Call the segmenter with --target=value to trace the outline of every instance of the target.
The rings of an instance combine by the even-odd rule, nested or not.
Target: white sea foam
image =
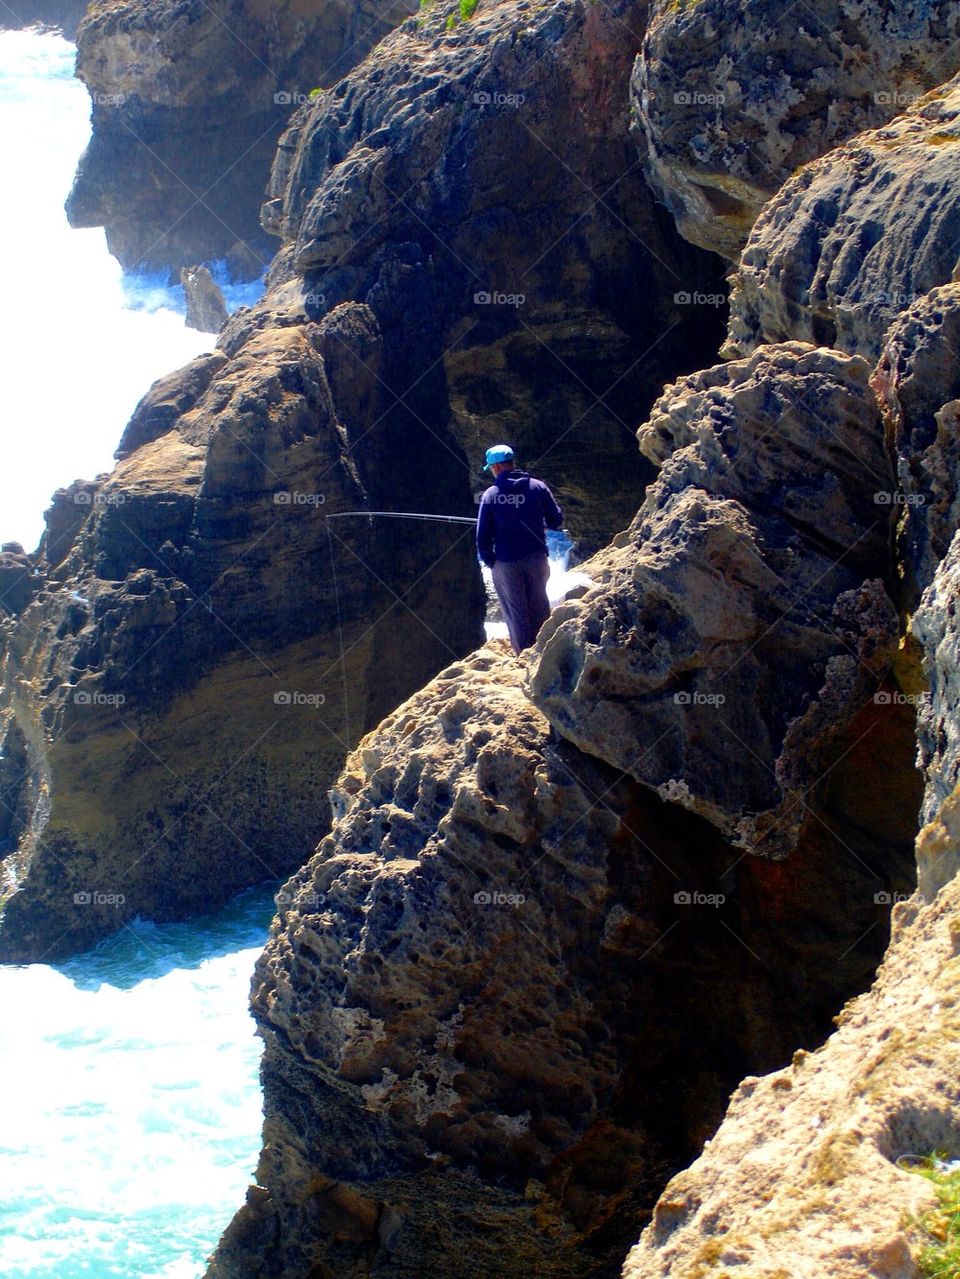
[[[42,532],[42,514],[55,488],[112,468],[112,456],[131,411],[153,381],[213,346],[213,338],[184,327],[182,289],[167,290],[161,276],[125,276],[107,250],[103,230],[70,230],[63,209],[77,161],[89,137],[89,99],[86,89],[72,76],[76,48],[56,33],[0,32],[0,170],[4,175],[4,197],[0,204],[0,242],[5,250],[0,317],[0,540],[18,540],[31,550]],[[228,291],[232,304],[253,301],[259,286],[244,286]]]
[[[219,915],[187,924],[154,927],[136,923],[89,954],[62,966],[0,967],[0,1075],[4,1083],[3,1119],[0,1125],[0,1273],[7,1279],[98,1279],[108,1276],[195,1279],[251,1180],[259,1143],[261,1108],[258,1074],[260,1048],[247,1007],[250,974],[263,941],[272,906],[269,891],[248,893]]]

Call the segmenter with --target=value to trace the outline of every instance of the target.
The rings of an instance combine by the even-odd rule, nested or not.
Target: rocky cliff
[[[251,881],[290,872],[251,996],[263,1043],[264,1145],[254,1184],[210,1262],[210,1279],[504,1276],[886,1275],[912,1279],[923,1186],[898,1165],[902,1155],[956,1150],[956,879],[960,858],[957,564],[958,297],[954,275],[955,5],[787,4],[503,2],[428,6],[345,66],[315,76],[320,12],[96,4],[80,39],[88,81],[125,98],[101,124],[73,199],[103,212],[115,197],[117,251],[134,258],[173,206],[169,190],[134,212],[104,176],[135,120],[221,164],[221,114],[235,89],[238,136],[256,117],[274,54],[318,87],[284,122],[261,217],[279,246],[262,303],[228,321],[214,351],[155,385],[126,427],[114,473],[57,493],[36,555],[8,545],[1,555],[0,829],[8,894],[0,941],[8,959],[68,953],[138,913],[161,919],[207,907]],[[483,601],[467,530],[358,518],[362,509],[470,514],[483,447],[505,437],[551,481],[586,552],[590,586],[559,607],[522,660],[479,640]],[[689,239],[736,261],[727,363],[716,363],[726,300],[721,261]],[[184,250],[195,263],[212,223],[181,206]],[[216,18],[267,64],[245,77]],[[253,217],[239,172],[234,211]]]
[[[455,10],[431,8],[386,40],[335,88],[303,107],[280,142],[263,220],[286,243],[270,276],[275,285],[302,278],[308,312],[321,311],[344,297],[362,297],[372,288],[389,297],[398,325],[428,287],[436,330],[436,357],[443,360],[453,436],[470,457],[503,437],[511,440],[523,461],[545,467],[584,550],[597,550],[634,515],[644,484],[654,473],[637,452],[632,432],[662,387],[676,373],[713,359],[722,326],[722,283],[716,260],[683,244],[655,203],[633,156],[625,88],[642,27],[643,5],[599,6],[559,3],[546,7],[510,0],[457,22]]]
[[[712,358],[723,333],[716,308],[676,303],[673,284],[708,278],[712,262],[679,239],[655,204],[631,155],[625,85],[639,37],[639,13],[566,5],[534,12],[521,0],[451,26],[439,11],[403,26],[334,89],[301,108],[277,156],[265,222],[283,240],[264,301],[228,322],[214,351],[157,383],[127,425],[113,475],[56,495],[40,552],[27,566],[13,564],[2,652],[4,717],[24,759],[10,839],[0,952],[19,958],[75,951],[136,913],[162,918],[208,906],[248,883],[289,872],[308,855],[329,819],[324,794],[356,739],[402,698],[479,640],[483,596],[467,529],[339,517],[356,509],[472,514],[484,447],[505,435],[548,475],[585,550],[601,546],[632,516],[651,468],[635,449],[636,414],[652,402],[666,377]],[[501,156],[521,148],[526,162],[504,171]],[[357,211],[374,203],[357,247]],[[294,698],[278,711],[273,694]]]
[[[7,894],[0,945],[5,959],[51,958],[79,950],[135,915],[163,919],[209,908],[246,885],[284,874],[304,861],[325,823],[325,792],[353,741],[394,705],[398,689],[411,689],[477,642],[484,603],[468,534],[455,526],[405,525],[382,538],[366,519],[334,520],[335,512],[425,501],[412,469],[395,464],[402,449],[422,452],[434,438],[428,420],[402,398],[422,372],[414,360],[398,371],[370,309],[343,305],[321,321],[254,336],[229,359],[221,352],[202,358],[146,396],[126,432],[120,462],[110,477],[57,494],[26,599],[5,594],[2,640],[2,731],[24,760],[7,802],[17,816],[6,866]],[[451,447],[436,464],[428,505],[468,508],[467,464]]]
[[[253,1008],[264,1037],[265,1141],[256,1188],[225,1236],[210,1276],[614,1274],[662,1176],[713,1130],[721,1097],[749,1063],[783,1063],[797,1045],[816,1045],[843,995],[858,989],[883,945],[885,900],[910,890],[919,779],[912,771],[912,713],[892,698],[873,699],[896,661],[896,615],[882,585],[892,566],[889,506],[878,516],[871,489],[892,476],[864,361],[794,344],[669,387],[640,436],[664,465],[628,533],[584,566],[597,585],[553,614],[528,661],[518,664],[491,648],[444,672],[360,743],[332,795],[338,821],[312,861],[283,889],[279,918],[254,980]],[[825,508],[835,542],[822,541]]]
[[[641,158],[685,236],[697,244],[725,255],[736,263],[756,217],[798,167],[865,129],[883,124],[960,69],[960,12],[947,0],[902,3],[897,0],[806,0],[800,10],[792,0],[654,0],[651,19],[633,76],[632,94]],[[767,340],[807,337],[800,330],[768,336]]]
[[[956,269],[960,214],[956,193],[960,155],[960,80],[955,79],[925,97],[886,127],[863,133],[796,173],[767,205],[754,226],[733,279],[728,354],[743,354],[759,343],[796,337],[859,352],[876,361],[885,331],[899,314],[934,288],[950,282]]]
[[[72,226],[104,226],[110,251],[127,267],[175,268],[226,257],[235,273],[249,279],[260,275],[273,252],[259,224],[259,206],[277,141],[292,111],[314,91],[339,79],[374,43],[415,8],[413,0],[393,0],[387,5],[341,0],[301,0],[297,4],[271,5],[255,0],[93,0],[79,29],[77,73],[90,90],[93,108],[91,141],[81,161],[67,208]]]
[[[797,1273],[913,1279],[926,1236],[918,1220],[933,1199],[929,1184],[911,1174],[910,1167],[933,1151],[956,1158],[960,1113],[957,1085],[960,826],[958,822],[957,545],[957,413],[960,367],[955,337],[958,300],[955,284],[952,183],[944,180],[956,121],[956,82],[951,81],[887,127],[863,135],[801,171],[761,213],[741,261],[731,327],[734,351],[782,331],[823,336],[880,358],[872,377],[899,483],[889,500],[897,506],[898,597],[906,618],[898,688],[881,695],[884,705],[915,706],[925,792],[916,847],[918,892],[894,907],[894,940],[872,991],[843,1010],[836,1032],[816,1054],[799,1053],[788,1070],[742,1082],[716,1135],[692,1166],[668,1183],[647,1229],[623,1266],[623,1279],[699,1279],[745,1272],[762,1279]]]
[[[895,292],[905,271],[919,271],[918,297],[899,321],[896,307],[833,309],[834,327],[821,329],[815,293],[797,280],[832,225],[813,201],[806,258],[790,245],[805,229],[790,183],[758,219],[756,238],[775,216],[782,269],[756,274],[757,311],[783,315],[775,346],[758,323],[740,359],[682,378],[664,391],[638,433],[643,454],[659,470],[629,526],[585,566],[595,585],[554,611],[534,650],[517,665],[492,646],[447,670],[361,741],[332,793],[336,822],[314,857],[284,888],[272,937],[254,975],[253,1008],[264,1040],[265,1142],[255,1184],[211,1262],[210,1277],[332,1275],[682,1275],[913,1275],[920,1234],[904,1214],[925,1204],[925,1186],[897,1162],[935,1149],[957,1154],[955,982],[957,831],[955,556],[956,291],[938,266],[950,256],[944,174],[918,189],[913,151],[950,126],[951,86],[888,126],[816,161],[793,182],[802,193],[833,172],[845,174],[844,240],[867,250],[888,235],[869,277]],[[304,144],[294,132],[277,166],[266,217],[298,238],[288,260],[310,270],[320,228],[320,281],[332,277],[325,253],[351,251],[330,212],[363,165],[383,173],[384,158],[355,154],[336,188],[290,222],[287,177]],[[868,223],[870,163],[851,170],[847,155],[878,156],[898,189],[882,233]],[[846,997],[866,987],[896,900],[894,944],[874,986],[829,1026]],[[701,5],[670,7],[681,29],[706,19]],[[357,210],[378,210],[376,179],[368,178]],[[731,1077],[747,1073],[714,1137]],[[630,1231],[651,1222],[624,1263]]]

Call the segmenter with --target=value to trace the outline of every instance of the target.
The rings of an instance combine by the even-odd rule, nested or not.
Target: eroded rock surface
[[[186,298],[186,325],[199,331],[207,333],[218,333],[228,318],[224,294],[214,280],[208,268],[200,265],[181,269],[180,276]]]
[[[960,285],[952,284],[934,290],[913,304],[889,331],[874,379],[890,438],[896,451],[899,483],[895,497],[898,513],[898,537],[905,609],[911,613],[910,633],[919,646],[921,660],[907,697],[918,707],[919,758],[927,781],[923,810],[924,820],[932,824],[960,779],[960,683],[958,677],[960,642],[956,617],[957,590],[960,585],[960,548],[957,541],[960,503]],[[921,887],[929,894],[939,882],[927,859],[921,859]]]
[[[650,175],[688,240],[736,261],[759,211],[797,168],[864,129],[881,124],[960,69],[960,13],[948,0],[904,4],[897,0],[810,0],[799,8],[789,0],[654,0],[651,19],[631,85],[641,153]],[[805,339],[808,333],[799,329],[767,336],[766,340]]]
[[[899,492],[897,496],[899,523],[898,545],[910,609],[915,606],[918,595],[931,583],[960,523],[960,444],[957,427],[958,399],[960,395],[960,285],[947,284],[914,301],[888,330],[873,381],[897,458]]]
[[[225,257],[244,278],[256,278],[274,251],[259,225],[259,206],[278,139],[293,109],[315,89],[333,83],[415,7],[413,0],[377,4],[364,0],[300,0],[295,4],[272,5],[258,0],[93,0],[79,29],[77,73],[90,90],[93,106],[93,135],[79,167],[67,209],[72,224],[79,227],[104,226],[110,251],[127,267],[174,268]]]
[[[880,354],[885,331],[898,316],[930,290],[953,280],[960,254],[960,203],[956,197],[960,174],[960,80],[955,78],[882,128],[863,133],[800,170],[766,205],[754,226],[734,278],[727,355],[742,355],[764,342],[799,339],[859,353],[874,362]]]
[[[897,1163],[939,1151],[951,1159],[960,1156],[960,881],[954,878],[931,904],[903,903],[895,908],[896,935],[872,990],[844,1010],[839,1029],[816,1054],[799,1053],[790,1067],[762,1079],[746,1078],[733,1098],[722,1127],[693,1166],[670,1181],[655,1209],[654,1219],[626,1261],[622,1279],[700,1279],[704,1274],[743,1271],[759,1279],[778,1279],[785,1274],[829,1275],[833,1279],[896,1279],[917,1273],[914,1258],[924,1238],[912,1218],[933,1202],[931,1185]]]
[[[873,694],[892,661],[897,635],[896,613],[885,587],[892,579],[892,506],[874,501],[878,491],[889,498],[895,483],[865,361],[801,344],[762,348],[748,359],[690,376],[667,389],[639,434],[642,450],[662,468],[629,530],[585,567],[599,586],[556,609],[541,633],[531,675],[531,697],[567,739],[711,821],[744,848],[770,856],[784,856],[795,848],[810,797],[829,770],[830,745]]]
[[[322,320],[255,335],[232,355],[204,357],[155,387],[139,408],[124,438],[123,458],[109,477],[58,494],[41,550],[42,588],[0,632],[0,732],[13,733],[26,762],[6,783],[18,826],[13,847],[5,850],[5,902],[0,947],[4,959],[47,959],[78,951],[135,915],[160,920],[210,909],[251,883],[288,873],[308,856],[329,817],[323,798],[350,745],[409,691],[479,640],[483,601],[468,529],[418,524],[378,531],[367,519],[327,520],[338,511],[424,503],[424,493],[405,488],[413,473],[393,463],[404,447],[420,454],[440,425],[408,410],[403,395],[423,371],[409,352],[398,367],[369,308],[345,305]],[[470,504],[467,469],[451,448],[434,466],[428,501],[443,509]]]
[[[556,3],[544,8],[515,0],[481,7],[466,24],[452,5],[437,5],[389,36],[358,68],[299,112],[281,141],[264,212],[264,224],[286,242],[270,275],[276,289],[258,313],[272,323],[283,288],[301,276],[308,314],[319,314],[342,298],[384,298],[400,327],[410,312],[430,308],[451,407],[450,428],[469,458],[480,459],[486,446],[508,438],[523,463],[539,468],[558,492],[570,527],[587,552],[599,549],[632,518],[651,470],[636,450],[633,432],[667,379],[713,359],[721,337],[722,310],[674,301],[683,290],[720,292],[718,263],[682,242],[646,185],[629,134],[627,82],[643,28],[644,5]]]
[[[727,1091],[754,1062],[784,1062],[797,1042],[817,1044],[841,990],[859,989],[881,944],[883,909],[873,902],[877,876],[907,877],[912,828],[882,796],[878,808],[862,794],[887,764],[862,724],[846,745],[832,795],[797,859],[779,863],[741,855],[705,822],[658,799],[623,773],[556,739],[523,692],[524,667],[495,642],[445,671],[384,721],[351,755],[332,795],[337,821],[315,856],[283,889],[272,937],[254,975],[252,1006],[264,1039],[264,1148],[254,1186],[211,1262],[210,1279],[297,1279],[308,1274],[399,1277],[614,1275],[661,1179],[711,1132]],[[860,854],[873,839],[870,868]]]

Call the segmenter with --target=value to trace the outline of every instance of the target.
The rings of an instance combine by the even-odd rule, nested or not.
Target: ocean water
[[[71,230],[63,209],[78,159],[89,138],[90,102],[85,87],[73,77],[75,47],[57,34],[26,31],[0,32],[0,171],[4,176],[4,197],[0,204],[0,243],[3,255],[3,290],[0,335],[0,541],[20,541],[31,551],[42,533],[42,515],[55,488],[112,469],[114,451],[130,413],[153,381],[214,346],[214,337],[185,328],[182,288],[167,289],[162,277],[125,274],[108,252],[102,229]],[[229,307],[253,301],[263,287],[246,285],[226,290]]]
[[[174,925],[131,924],[90,952],[62,965],[0,966],[0,1078],[4,1087],[0,1126],[0,1274],[6,1279],[196,1279],[252,1180],[260,1146],[261,1098],[258,1077],[260,1047],[247,1006],[251,973],[274,911],[273,886],[249,891],[217,915]]]

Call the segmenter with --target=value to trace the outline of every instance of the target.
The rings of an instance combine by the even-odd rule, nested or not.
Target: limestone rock
[[[955,613],[960,574],[960,548],[957,543],[960,505],[960,285],[950,284],[932,291],[911,306],[889,331],[873,381],[883,410],[887,431],[897,454],[898,486],[893,495],[899,516],[898,543],[906,611],[913,613],[909,629],[921,657],[905,695],[918,711],[919,758],[927,781],[922,818],[945,829],[951,824],[938,813],[953,792],[960,774],[960,683],[957,678],[960,641]],[[929,892],[937,874],[920,853],[921,882]]]
[[[948,553],[923,596],[920,607],[911,622],[912,632],[924,648],[924,670],[929,682],[930,694],[918,696],[918,726],[921,764],[927,781],[923,810],[924,821],[935,822],[943,804],[960,784],[960,626],[956,617],[958,593],[960,589],[960,541],[956,536]]]
[[[833,1279],[896,1279],[917,1273],[914,1258],[924,1238],[912,1219],[932,1202],[932,1187],[899,1163],[939,1150],[956,1159],[960,1153],[960,987],[958,979],[960,880],[955,879],[925,908],[914,899],[894,908],[895,937],[873,989],[845,1010],[836,1033],[815,1054],[797,1053],[792,1066],[765,1078],[746,1078],[734,1096],[721,1128],[697,1161],[668,1184],[645,1231],[623,1268],[623,1279],[695,1279],[716,1269],[747,1272],[755,1279],[774,1279],[784,1275],[828,1275]]]
[[[35,567],[33,561],[25,553],[22,546],[17,543],[6,543],[0,550],[0,617],[6,614],[19,614],[27,605],[40,585],[35,575]]]
[[[205,333],[218,333],[225,323],[228,315],[223,292],[215,282],[208,268],[201,266],[181,267],[180,278],[186,295],[186,326]]]
[[[910,591],[909,606],[914,607],[918,596],[932,581],[960,523],[960,433],[957,428],[958,399],[960,395],[960,285],[947,284],[914,301],[888,330],[873,381],[897,458],[898,488],[895,498],[900,517],[898,541],[902,571]]]
[[[890,494],[894,481],[864,360],[795,343],[762,348],[748,359],[695,374],[667,388],[639,435],[642,449],[662,467],[630,529],[584,568],[598,585],[586,595],[557,608],[542,630],[531,672],[531,696],[566,739],[709,820],[749,851],[779,858],[793,850],[812,794],[829,771],[831,744],[873,693],[892,660],[897,618],[883,584],[891,582],[891,506],[874,502],[877,490]]]
[[[523,694],[524,667],[495,642],[444,671],[358,744],[331,795],[336,822],[314,857],[278,894],[278,917],[253,979],[252,1007],[264,1040],[264,1146],[257,1181],[210,1263],[210,1279],[424,1276],[436,1279],[613,1274],[669,1167],[687,1159],[711,1131],[729,1088],[761,1062],[783,1063],[797,1043],[819,1043],[841,990],[859,989],[883,931],[873,883],[877,871],[902,885],[908,872],[913,824],[884,799],[852,821],[842,802],[890,770],[887,752],[862,754],[870,736],[860,729],[838,769],[833,810],[821,810],[796,861],[778,864],[737,855],[708,824],[659,800],[624,774],[550,737],[549,725]]]
[[[258,0],[224,0],[214,5],[192,0],[93,0],[79,29],[77,73],[91,91],[94,133],[79,166],[67,210],[73,226],[105,226],[110,251],[127,267],[175,268],[230,255],[235,263],[252,256],[247,278],[258,276],[273,252],[258,223],[259,206],[278,138],[294,108],[316,88],[333,83],[394,25],[414,9],[414,0],[399,0],[388,7],[369,0],[308,0],[292,5],[270,5]]]
[[[754,226],[734,278],[727,355],[744,355],[760,343],[792,339],[807,340],[878,359],[885,331],[898,316],[934,287],[951,282],[957,266],[960,211],[957,189],[960,178],[960,76],[924,98],[884,127],[863,133],[797,172],[764,208]]]
[[[457,21],[455,6],[439,3],[391,34],[357,68],[298,112],[280,143],[264,210],[264,225],[286,242],[269,282],[275,287],[263,307],[275,312],[277,290],[300,278],[307,314],[319,315],[346,297],[388,307],[400,327],[409,315],[429,308],[450,406],[450,430],[473,463],[475,488],[485,486],[478,464],[486,446],[508,438],[522,462],[540,466],[563,503],[568,524],[586,551],[597,550],[632,518],[651,470],[636,451],[633,432],[667,379],[714,359],[722,331],[722,308],[674,301],[684,288],[716,298],[722,285],[716,261],[684,244],[655,202],[639,170],[629,132],[627,82],[642,30],[642,4],[584,5],[563,0],[545,7],[509,0],[479,7],[469,22]],[[256,310],[236,326],[257,323]]]
[[[57,957],[82,949],[135,915],[163,920],[211,909],[251,883],[284,876],[305,860],[329,818],[324,796],[351,744],[409,691],[480,639],[483,598],[468,531],[429,525],[382,529],[363,519],[326,519],[339,511],[425,504],[412,472],[393,462],[405,445],[420,454],[439,424],[415,417],[387,392],[423,377],[412,353],[400,374],[370,310],[347,305],[312,323],[257,334],[231,357],[208,357],[154,388],[125,437],[124,457],[110,476],[59,494],[44,546],[44,587],[0,633],[0,732],[19,741],[27,763],[8,784],[10,808],[27,812],[7,853],[0,952],[8,961]],[[436,463],[430,499],[443,509],[470,504],[465,461],[446,452]]]
[[[895,0],[808,0],[800,9],[790,0],[751,0],[733,5],[726,0],[654,0],[651,19],[631,85],[642,158],[685,237],[736,262],[758,212],[799,167],[864,129],[880,125],[960,69],[960,12],[947,0],[908,4]],[[768,333],[766,340],[808,337],[805,331]],[[832,338],[826,344],[845,345]]]

